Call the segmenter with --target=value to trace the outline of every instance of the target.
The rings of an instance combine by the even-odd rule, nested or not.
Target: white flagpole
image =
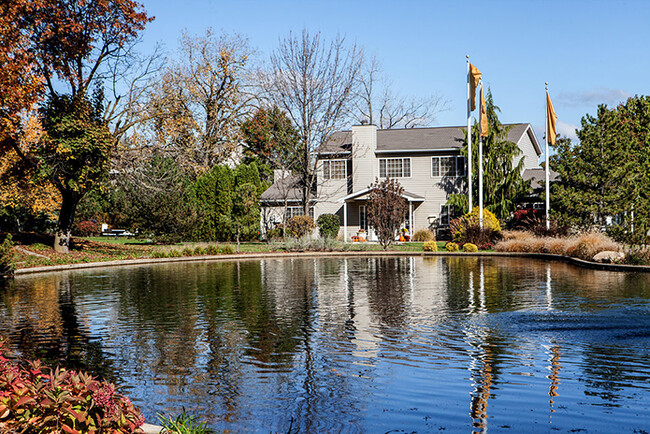
[[[466,56],[467,60],[467,135],[468,149],[467,166],[468,172],[467,176],[468,194],[468,205],[469,207],[468,212],[471,212],[473,208],[472,195],[472,146],[471,141],[472,137],[471,126],[471,99],[470,101],[471,93],[470,84],[471,80],[470,73],[470,68],[469,55]]]
[[[482,138],[481,123],[479,119],[479,153],[478,157],[479,161],[479,171],[478,175],[479,189],[478,193],[479,197],[479,224],[481,231],[483,228],[483,143]],[[481,99],[479,106],[480,113],[479,116],[482,116],[482,106],[483,102]],[[483,91],[482,79],[480,82],[481,92]]]
[[[545,134],[545,212],[546,228],[547,232],[550,228],[549,213],[550,204],[549,171],[550,171],[549,164],[549,158],[548,133],[549,135],[548,126],[548,82],[545,83],[546,97],[546,111]]]

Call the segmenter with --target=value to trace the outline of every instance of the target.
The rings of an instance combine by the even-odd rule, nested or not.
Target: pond
[[[586,270],[563,263],[500,257],[401,257],[335,258],[330,257],[186,263],[101,269],[20,277],[0,293],[0,332],[12,354],[85,369],[115,382],[141,407],[148,421],[155,422],[157,413],[179,413],[184,407],[217,429],[238,432],[406,432],[563,431],[644,432],[650,428],[650,274]]]

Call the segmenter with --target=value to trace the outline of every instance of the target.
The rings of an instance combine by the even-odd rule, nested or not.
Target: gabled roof
[[[377,130],[377,153],[402,152],[418,152],[452,150],[457,150],[461,148],[464,142],[464,131],[467,126],[453,126],[449,127],[413,128]],[[341,131],[333,134],[327,142],[315,151],[319,154],[342,154],[349,153],[351,149],[352,137],[352,131]],[[516,124],[503,124],[512,127],[508,135],[508,140],[518,143],[524,134],[528,134],[539,156],[541,153],[541,149],[530,124],[526,123],[518,123]]]
[[[284,202],[286,198],[288,202],[302,201],[302,191],[300,187],[300,178],[295,175],[290,175],[273,183],[268,189],[264,191],[260,197],[260,202]]]
[[[525,169],[522,175],[522,177],[525,181],[530,180],[532,189],[535,194],[539,194],[544,188],[545,178],[545,168],[534,168],[532,169]],[[549,173],[549,178],[550,182],[559,181],[559,174],[551,169]]]

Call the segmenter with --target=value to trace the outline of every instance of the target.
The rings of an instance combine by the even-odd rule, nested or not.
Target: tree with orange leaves
[[[152,20],[143,9],[142,5],[131,0],[0,0],[0,157],[11,150],[19,157],[22,164],[41,174],[45,174],[62,196],[62,200],[54,246],[57,251],[68,252],[75,208],[84,193],[106,174],[111,148],[103,146],[108,128],[96,122],[96,109],[89,94],[92,87],[108,77],[111,62],[120,62],[147,22]],[[49,102],[42,112],[49,126],[43,138],[35,147],[21,147],[21,116],[46,98]],[[78,142],[69,148],[68,162],[53,153],[62,150],[52,145],[66,135],[49,136],[67,126],[77,127],[74,138],[66,137]],[[87,158],[89,146],[95,153],[105,149],[105,154]],[[87,134],[79,129],[90,128]],[[55,120],[64,122],[58,125],[53,124]],[[84,146],[83,140],[92,139]]]

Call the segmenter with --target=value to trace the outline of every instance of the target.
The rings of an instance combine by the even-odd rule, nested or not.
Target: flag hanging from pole
[[[481,82],[480,97],[481,102],[480,111],[480,137],[488,137],[488,121],[486,111],[486,106],[483,89],[482,83]]]
[[[481,72],[472,64],[470,62],[470,91],[471,111],[476,110],[476,88],[482,76]]]
[[[555,144],[556,138],[556,128],[557,116],[555,112],[549,95],[547,90],[546,94],[547,110],[547,121],[548,141],[551,145]]]

